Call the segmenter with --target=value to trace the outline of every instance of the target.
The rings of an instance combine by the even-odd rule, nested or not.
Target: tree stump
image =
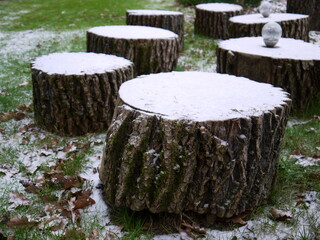
[[[116,109],[115,117],[107,133],[106,144],[100,170],[100,178],[104,184],[105,200],[114,207],[128,207],[135,211],[146,209],[154,213],[164,212],[177,213],[191,211],[202,214],[213,214],[219,217],[230,217],[252,209],[267,198],[273,183],[278,165],[280,146],[289,113],[289,100],[286,93],[278,88],[239,77],[223,74],[200,72],[173,72],[147,75],[124,83],[119,90],[119,103]]]
[[[38,124],[44,127],[48,130],[63,135],[80,135],[88,132],[99,131],[107,128],[111,122],[120,85],[125,81],[133,77],[133,63],[123,58],[110,55],[90,53],[55,53],[39,57],[32,63],[33,100],[35,120]]]
[[[237,15],[242,14],[243,10],[240,5],[223,3],[208,3],[206,4],[200,4],[196,5],[195,10],[196,15],[195,17],[194,30],[196,34],[200,34],[211,37],[219,39],[225,39],[229,38],[228,29],[228,22],[230,17]]]
[[[309,36],[309,24],[308,15],[295,14],[283,13],[273,13],[268,17],[264,17],[260,14],[252,14],[236,16],[229,19],[229,32],[230,38],[234,38],[256,36],[261,36],[261,31],[263,26],[268,22],[273,21],[279,23],[282,28],[282,37],[289,38],[301,39],[308,42]]]
[[[175,11],[153,10],[126,10],[126,25],[138,25],[156,27],[166,29],[171,31],[175,33],[179,36],[180,50],[181,51],[183,50],[184,32],[184,16],[182,12]]]
[[[320,1],[318,0],[287,0],[287,12],[290,13],[298,13],[305,14],[309,15],[309,20],[310,30],[320,30],[320,15],[319,17],[320,9]]]
[[[268,48],[264,46],[262,37],[249,37],[247,38],[229,39],[219,43],[217,49],[217,72],[246,77],[257,81],[269,83],[275,86],[281,87],[291,94],[292,103],[294,110],[303,110],[310,106],[319,95],[320,85],[320,49],[318,46],[299,40],[287,38],[281,38],[278,44],[273,48]]]
[[[135,66],[135,72],[137,75],[161,72],[167,72],[171,71],[176,67],[179,51],[179,39],[178,35],[168,30],[145,26],[131,26],[104,26],[91,28],[87,32],[87,51],[91,52],[112,54],[114,55],[121,56],[132,61]]]

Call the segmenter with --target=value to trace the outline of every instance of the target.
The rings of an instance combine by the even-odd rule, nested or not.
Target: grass
[[[82,218],[77,222],[71,222],[67,225],[68,233],[53,232],[48,224],[41,231],[37,228],[8,228],[2,219],[9,210],[8,196],[9,192],[16,191],[22,192],[33,200],[33,206],[20,206],[12,211],[10,217],[28,215],[38,219],[46,219],[42,215],[45,204],[43,200],[46,196],[55,195],[71,200],[72,194],[71,190],[63,190],[60,185],[47,184],[43,186],[41,194],[26,193],[18,179],[37,180],[54,167],[65,176],[76,176],[85,172],[90,176],[93,163],[90,157],[101,158],[102,146],[94,146],[94,141],[103,140],[104,136],[96,135],[75,138],[61,137],[46,132],[35,127],[25,131],[20,130],[33,123],[32,113],[26,113],[26,119],[21,121],[0,122],[0,167],[4,164],[11,165],[8,174],[0,170],[1,193],[0,198],[0,233],[13,234],[16,239],[84,239],[84,235],[90,239],[101,239],[105,234],[105,225],[116,223],[124,228],[122,234],[115,232],[107,232],[111,236],[126,239],[137,239],[143,234],[147,239],[152,237],[152,233],[144,231],[145,218],[125,210],[120,210],[116,215],[114,222],[110,223],[104,212],[92,212],[93,210],[84,210]],[[73,51],[85,51],[85,30],[94,26],[112,24],[125,24],[124,14],[126,9],[148,8],[152,7],[182,11],[189,16],[193,15],[193,9],[180,6],[169,0],[158,2],[135,0],[131,1],[125,0],[114,1],[110,0],[69,0],[65,1],[17,0],[0,0],[0,35],[0,113],[17,110],[17,107],[23,104],[29,105],[32,101],[32,85],[18,86],[22,83],[30,82],[30,62],[38,56],[54,52]],[[222,223],[223,227],[219,228],[222,239],[253,238],[263,239],[268,230],[275,235],[279,234],[279,229],[285,227],[293,230],[284,237],[290,239],[316,239],[320,228],[317,213],[308,211],[312,206],[304,198],[299,206],[295,206],[300,195],[314,191],[320,193],[320,166],[300,166],[292,155],[299,155],[316,158],[320,157],[320,119],[320,101],[306,111],[290,119],[290,124],[285,134],[276,183],[269,200],[253,212],[250,217],[255,223],[249,236],[239,232],[238,225]],[[179,59],[177,70],[190,70],[215,71],[215,55],[216,41],[203,36],[194,35],[192,19],[186,17],[185,28],[185,48]],[[297,216],[293,221],[284,223],[275,222],[269,218],[269,210],[274,207],[285,210],[290,210]],[[62,165],[56,154],[67,144],[74,144],[77,149],[75,153],[67,152]],[[22,159],[21,152],[33,158],[29,162],[39,161],[39,165],[34,170]],[[44,149],[52,152],[52,156],[39,156]],[[86,189],[94,186],[88,180],[81,188]],[[91,142],[91,147],[87,149],[82,147],[85,142]],[[24,138],[31,139],[27,143],[21,144]],[[301,228],[301,218],[306,226]],[[207,239],[213,239],[209,231]],[[106,220],[102,225],[101,219]],[[214,234],[217,227],[212,230]]]

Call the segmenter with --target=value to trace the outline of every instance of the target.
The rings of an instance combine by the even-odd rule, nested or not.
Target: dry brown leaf
[[[18,228],[30,228],[36,225],[38,223],[35,221],[29,221],[29,219],[25,216],[21,217],[15,217],[11,218],[9,222],[7,222],[7,226],[9,227]]]
[[[0,133],[4,133],[5,129],[4,128],[0,128]]]
[[[68,229],[65,234],[65,238],[68,239],[86,239],[85,233],[83,231],[76,229]]]
[[[81,147],[82,151],[85,151],[89,149],[91,145],[91,142],[84,142]]]
[[[74,208],[75,210],[77,209],[81,209],[91,205],[95,204],[95,201],[91,198],[86,198],[88,199],[82,198],[78,199],[76,199]]]
[[[191,231],[201,235],[205,235],[206,233],[207,232],[203,229],[199,227],[190,225],[190,224],[185,223],[181,223],[181,225],[185,227],[190,229]]]
[[[274,208],[270,210],[270,212],[275,220],[280,221],[284,221],[290,219],[292,219],[292,217],[290,213],[288,212],[283,211],[278,209],[274,209]]]
[[[8,200],[11,205],[9,207],[10,210],[15,208],[19,206],[26,206],[30,205],[30,200],[23,195],[22,193],[14,192],[10,192],[9,195],[9,200]]]
[[[226,222],[230,222],[242,225],[246,225],[247,223],[247,222],[243,220],[243,219],[247,217],[248,214],[246,213],[244,213],[226,220]]]

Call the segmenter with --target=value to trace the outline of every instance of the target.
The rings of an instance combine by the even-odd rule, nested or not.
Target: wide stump
[[[184,16],[182,12],[175,11],[155,10],[126,10],[126,25],[138,25],[156,27],[166,29],[171,31],[175,33],[179,36],[180,50],[181,51],[183,50],[184,32]]]
[[[273,21],[278,23],[282,28],[282,37],[289,38],[301,39],[308,42],[309,36],[309,22],[308,15],[295,14],[285,13],[271,13],[269,17],[263,17],[262,14],[253,14],[236,16],[229,19],[229,32],[230,38],[234,38],[256,36],[261,36],[261,31],[264,25],[269,22]]]
[[[291,94],[292,101],[294,110],[303,110],[310,106],[319,95],[320,85],[320,47],[300,40],[285,38],[281,38],[278,44],[273,48],[265,48],[262,37],[252,37],[250,38],[242,38],[226,40],[219,43],[217,49],[217,72],[246,77],[257,81],[269,83],[275,86],[281,87]]]
[[[207,3],[205,4],[199,4],[195,6],[195,11],[196,17],[195,15],[194,31],[196,34],[200,34],[211,37],[219,39],[225,39],[229,38],[228,29],[228,23],[230,18],[236,15],[242,14],[243,10],[240,5],[224,3]]]
[[[35,120],[38,124],[44,127],[48,130],[63,135],[80,135],[88,132],[99,131],[107,128],[111,122],[120,85],[127,80],[133,78],[133,63],[123,58],[110,55],[90,53],[55,53],[39,57],[32,63],[33,101]]]
[[[132,25],[128,26],[104,26],[91,28],[87,32],[87,52],[106,53],[121,56],[134,62],[136,75],[172,71],[176,66],[179,53],[179,36],[171,31],[163,29],[145,26],[135,26]]]
[[[320,31],[320,19],[319,15],[320,11],[320,1],[318,0],[287,0],[287,12],[290,13],[298,13],[305,14],[309,15],[309,18],[310,30],[316,30]]]
[[[105,194],[105,200],[111,205],[117,207],[128,207],[135,211],[146,209],[154,213],[164,212],[175,213],[190,211],[202,214],[212,214],[218,217],[230,217],[253,209],[268,197],[277,172],[281,140],[283,136],[289,111],[287,94],[280,89],[267,84],[260,83],[243,78],[223,74],[199,72],[172,72],[142,76],[123,84],[119,91],[119,102],[114,119],[107,133],[106,144],[100,170],[100,176]]]

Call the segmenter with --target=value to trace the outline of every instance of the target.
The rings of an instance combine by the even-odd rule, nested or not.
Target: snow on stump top
[[[218,60],[217,67],[217,71],[221,73],[226,73],[238,76],[247,77],[256,81],[269,83],[283,88],[291,94],[294,110],[299,110],[308,108],[319,94],[320,86],[319,78],[320,70],[320,50],[319,46],[299,40],[288,38],[281,38],[275,48],[269,48],[264,45],[262,37],[246,37],[226,40],[219,43],[217,50],[217,56]]]
[[[277,22],[282,27],[283,33],[282,37],[300,39],[308,41],[309,30],[308,15],[297,14],[285,13],[271,13],[269,17],[264,17],[260,14],[251,14],[235,16],[229,19],[229,30],[230,38],[246,37],[255,36],[261,36],[261,32],[262,28],[266,23],[271,22]]]
[[[242,14],[243,10],[240,5],[224,3],[208,3],[204,4],[198,4],[195,8],[196,14],[194,26],[194,30],[196,34],[200,34],[211,37],[221,39],[226,39],[229,37],[228,30],[228,22],[230,17],[237,15]]]
[[[154,10],[142,9],[134,9],[130,10],[126,10],[127,14],[134,15],[183,15],[183,13],[178,11],[159,10]]]
[[[184,16],[182,12],[175,11],[159,10],[141,10],[138,9],[134,10],[126,10],[126,25],[134,25],[147,26],[161,28],[169,30],[175,33],[179,36],[180,50],[183,50],[184,28]]]
[[[120,98],[114,120],[107,132],[106,143],[100,169],[100,177],[103,183],[106,201],[114,207],[128,207],[135,211],[148,210],[154,213],[164,212],[177,213],[191,211],[202,214],[212,214],[220,218],[228,217],[252,210],[268,197],[275,177],[278,164],[280,145],[288,117],[290,101],[283,90],[269,85],[248,80],[244,78],[214,73],[196,72],[172,72],[140,76],[123,84],[119,91]]]
[[[133,61],[137,75],[159,72],[165,72],[172,71],[175,67],[177,63],[179,48],[179,39],[178,35],[168,30],[146,26],[135,26],[131,25],[125,26],[119,25],[121,26],[103,26],[91,28],[87,32],[87,51],[90,52],[103,53],[117,55]]]
[[[63,135],[80,135],[88,132],[99,131],[108,128],[112,118],[118,92],[118,89],[123,82],[133,77],[133,62],[118,56],[93,53],[68,53],[55,53],[38,57],[32,64],[33,99],[35,119],[38,124],[44,127],[48,130]]]

